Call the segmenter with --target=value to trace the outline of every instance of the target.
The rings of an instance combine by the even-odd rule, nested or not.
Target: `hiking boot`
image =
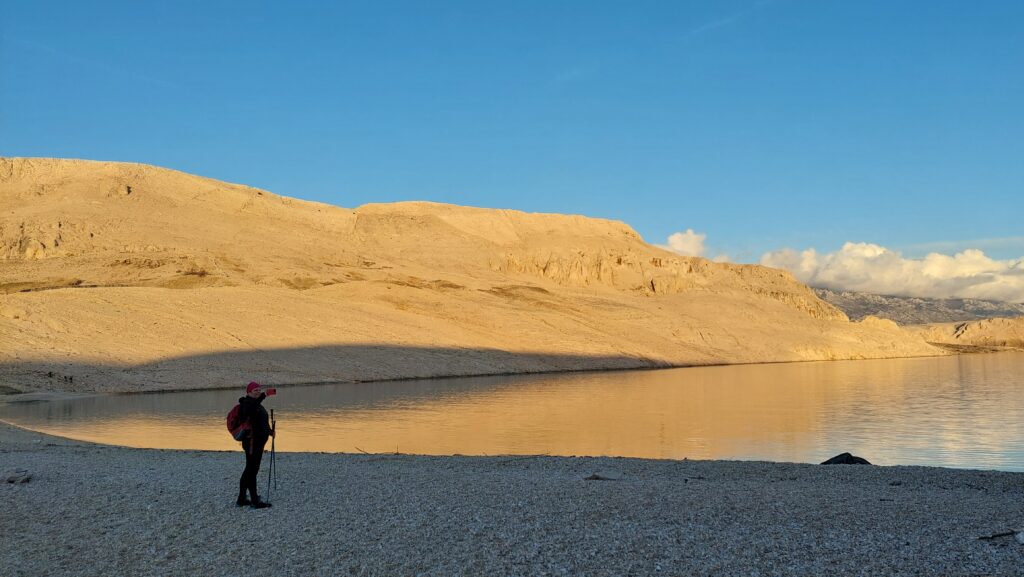
[[[272,505],[271,503],[263,501],[258,497],[253,499],[250,506],[254,509],[262,509],[271,507]]]
[[[243,497],[239,497],[236,501],[236,506],[240,507],[248,505],[252,504],[251,503],[251,502],[247,497],[241,496]]]

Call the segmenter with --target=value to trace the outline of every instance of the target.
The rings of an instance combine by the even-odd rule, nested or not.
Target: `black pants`
[[[257,488],[257,476],[259,471],[264,450],[267,439],[251,439],[247,438],[242,441],[242,445],[246,456],[246,465],[239,482],[239,499],[244,498],[247,489],[253,502],[259,498]]]

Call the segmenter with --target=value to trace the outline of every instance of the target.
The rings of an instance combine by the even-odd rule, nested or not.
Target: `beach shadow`
[[[433,378],[600,370],[657,368],[671,366],[663,360],[631,355],[587,355],[516,352],[483,348],[457,348],[406,346],[387,344],[356,344],[348,345],[263,349],[233,350],[175,357],[139,364],[95,363],[49,359],[0,363],[0,388],[7,392],[59,391],[77,393],[102,392],[147,392],[237,388],[240,384],[253,380],[276,385],[302,385]]]

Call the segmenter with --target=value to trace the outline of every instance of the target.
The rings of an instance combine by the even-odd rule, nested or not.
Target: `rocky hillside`
[[[140,390],[227,386],[255,376],[278,383],[667,365],[929,355],[937,350],[888,322],[853,323],[786,272],[753,265],[718,264],[653,248],[624,223],[576,216],[482,209],[417,202],[344,208],[297,200],[264,191],[144,165],[48,159],[0,159],[0,379],[18,389]]]
[[[820,298],[841,310],[853,320],[859,320],[868,316],[890,319],[902,325],[955,322],[991,318],[1024,316],[1024,304],[968,299],[936,299],[880,295],[850,291],[837,291],[815,287],[814,292]]]
[[[1013,318],[998,318],[956,323],[940,323],[910,327],[911,330],[920,334],[929,342],[946,345],[955,350],[969,351],[979,349],[984,350],[1013,349],[1024,350],[1024,316]]]
[[[729,286],[785,302],[817,318],[843,319],[842,313],[824,303],[787,274],[757,266],[719,265],[654,249],[624,223],[575,216],[527,213],[415,202],[365,206],[352,210],[296,200],[255,189],[140,165],[40,159],[0,160],[0,175],[5,203],[15,209],[0,219],[0,259],[6,260],[0,274],[0,292],[22,292],[67,287],[137,286],[176,288],[227,286],[259,286],[307,289],[372,278],[402,277],[408,266],[428,276],[430,269],[500,278],[525,277],[566,287],[602,287],[639,295],[673,294],[710,285]]]

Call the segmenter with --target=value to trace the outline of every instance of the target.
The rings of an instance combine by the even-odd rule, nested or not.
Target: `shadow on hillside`
[[[53,359],[0,363],[0,391],[37,392],[42,391],[89,392],[145,392],[235,388],[251,380],[278,385],[298,385],[448,377],[620,369],[656,368],[670,366],[661,360],[629,355],[591,355],[512,352],[494,349],[360,344],[217,352],[176,357],[141,364],[91,363]]]

